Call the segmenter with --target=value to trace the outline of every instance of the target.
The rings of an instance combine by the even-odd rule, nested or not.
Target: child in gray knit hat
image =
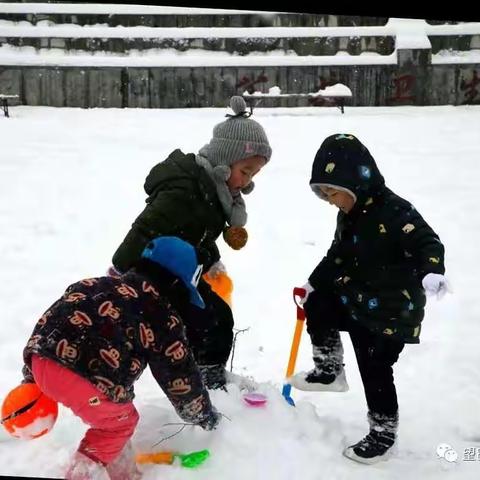
[[[251,179],[270,159],[272,151],[263,127],[255,121],[249,118],[251,114],[247,113],[245,100],[240,96],[233,96],[230,101],[230,106],[236,115],[229,115],[227,120],[215,126],[213,130],[213,136],[209,143],[200,149],[196,162],[205,168],[216,185],[218,195],[232,226],[245,226],[247,219],[245,204],[240,193],[247,194],[254,189],[254,183]]]
[[[241,249],[248,239],[244,227],[248,218],[242,194],[250,193],[254,187],[253,177],[263,168],[270,159],[272,152],[267,136],[262,126],[251,118],[243,97],[235,96],[229,100],[234,114],[227,114],[227,119],[215,126],[211,140],[199,150],[198,154],[193,153],[185,154],[177,148],[163,161],[153,167],[146,179],[144,187],[148,196],[145,209],[139,214],[125,238],[111,259],[116,270],[123,273],[133,266],[148,242],[159,235],[177,236],[195,246],[199,262],[210,279],[225,270],[215,241],[222,233],[226,242],[234,249]],[[188,338],[206,384],[209,388],[224,387],[226,375],[224,367],[229,357],[233,339],[233,317],[229,305],[211,289],[204,277],[197,286],[207,308],[203,310],[188,305],[180,312],[185,324]]]

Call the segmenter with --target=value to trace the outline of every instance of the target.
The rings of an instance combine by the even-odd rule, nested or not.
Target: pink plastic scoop
[[[267,397],[261,393],[257,393],[251,392],[252,393],[248,393],[243,396],[244,401],[248,404],[256,407],[265,405],[267,401]]]

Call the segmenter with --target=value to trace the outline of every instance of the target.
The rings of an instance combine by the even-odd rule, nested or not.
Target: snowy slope
[[[224,420],[214,433],[187,426],[181,433],[155,447],[185,452],[209,448],[212,456],[195,472],[176,466],[156,466],[145,469],[145,479],[283,480],[354,479],[476,479],[480,476],[480,461],[463,461],[464,448],[480,446],[478,343],[480,309],[477,297],[480,168],[478,134],[480,107],[398,107],[394,108],[347,108],[345,115],[328,108],[256,109],[254,116],[268,131],[273,148],[273,158],[256,180],[256,190],[247,198],[249,243],[238,253],[219,241],[225,263],[235,283],[234,310],[237,328],[250,328],[238,337],[233,367],[235,373],[253,376],[270,399],[266,409],[253,409],[243,405],[238,388],[212,393],[213,402],[232,421]],[[349,393],[293,393],[298,407],[289,407],[280,395],[295,321],[295,309],[291,296],[293,286],[301,286],[332,241],[336,210],[313,195],[308,186],[311,162],[323,138],[338,131],[354,133],[368,146],[392,190],[412,201],[441,237],[446,247],[447,272],[456,292],[440,302],[429,301],[420,345],[406,346],[396,367],[401,419],[397,456],[388,462],[369,467],[353,463],[341,455],[342,448],[366,434],[366,405],[349,338],[344,335]],[[223,120],[227,109],[152,110],[130,109],[60,109],[40,107],[12,107],[10,120],[0,116],[0,259],[0,306],[3,326],[0,341],[0,399],[20,381],[21,352],[37,318],[73,280],[104,273],[113,252],[144,204],[143,181],[150,168],[175,148],[196,152],[210,137],[213,126]],[[12,439],[0,432],[0,475],[59,477],[87,426],[62,408],[55,429],[45,437],[29,442]],[[179,428],[162,425],[180,421],[147,371],[136,385],[136,404],[142,417],[134,439],[135,448],[146,450]],[[460,455],[456,463],[437,458],[436,449],[439,443],[449,443]],[[305,331],[296,368],[310,368],[310,345]]]

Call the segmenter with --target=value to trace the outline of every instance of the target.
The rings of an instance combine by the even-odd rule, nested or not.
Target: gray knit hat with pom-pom
[[[216,125],[213,130],[213,136],[209,143],[203,147],[199,152],[202,156],[206,157],[213,168],[220,166],[230,166],[236,161],[258,155],[264,157],[268,163],[272,153],[265,131],[261,125],[255,121],[249,118],[251,114],[246,111],[247,107],[244,98],[240,96],[233,96],[230,100],[230,106],[235,115],[226,114],[229,118],[225,121]]]

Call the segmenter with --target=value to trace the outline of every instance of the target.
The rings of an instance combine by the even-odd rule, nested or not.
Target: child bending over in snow
[[[396,439],[398,424],[398,405],[392,367],[406,343],[418,343],[427,294],[436,294],[439,299],[450,289],[444,274],[444,248],[438,236],[411,204],[387,188],[374,160],[366,147],[353,135],[336,134],[326,138],[315,156],[310,184],[315,195],[339,208],[334,240],[326,255],[313,271],[304,287],[307,293],[303,300],[307,323],[307,330],[312,340],[314,368],[309,372],[300,373],[292,378],[292,385],[301,390],[318,391],[348,391],[343,365],[343,350],[339,330],[349,333],[355,353],[366,396],[370,433],[359,442],[345,449],[344,456],[369,465],[389,455]]]
[[[147,205],[134,221],[131,228],[113,255],[112,263],[117,272],[125,272],[137,260],[148,241],[161,235],[175,235],[190,243],[195,247],[205,272],[211,279],[225,271],[216,242],[221,233],[228,245],[235,249],[243,248],[247,240],[246,224],[247,214],[243,195],[251,192],[254,187],[253,177],[263,168],[270,159],[272,151],[266,133],[261,125],[249,117],[244,99],[240,96],[235,96],[229,101],[234,114],[215,126],[211,140],[196,153],[184,153],[177,148],[167,158],[153,167],[146,179],[144,188],[148,196],[146,200]],[[208,389],[224,388],[227,380],[225,366],[232,348],[234,320],[229,305],[211,289],[203,277],[199,283],[198,288],[206,304],[206,309],[189,306],[180,311],[185,324],[187,336],[205,382]]]
[[[63,295],[45,312],[37,323],[24,351],[24,382],[35,382],[44,394],[68,407],[90,427],[81,442],[66,475],[66,480],[84,480],[92,478],[118,480],[133,480],[139,478],[130,441],[140,416],[132,403],[134,396],[134,385],[148,364],[154,377],[183,420],[200,426],[206,430],[215,429],[220,417],[212,404],[186,339],[182,321],[174,308],[189,302],[202,309],[205,305],[196,288],[202,269],[197,263],[195,250],[191,245],[176,237],[165,237],[156,238],[146,246],[140,258],[129,271],[118,277],[101,277],[82,280],[69,286]]]

